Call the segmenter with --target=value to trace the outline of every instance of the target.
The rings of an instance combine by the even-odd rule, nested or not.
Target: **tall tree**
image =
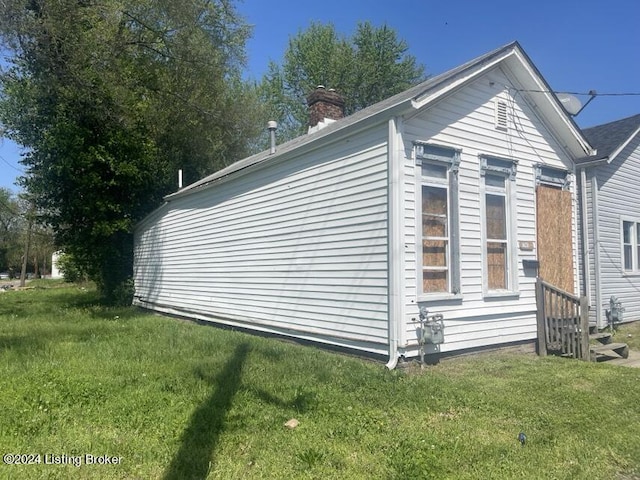
[[[0,272],[11,271],[20,263],[15,262],[15,254],[19,251],[21,246],[20,241],[21,233],[23,230],[23,213],[20,204],[11,191],[5,188],[0,188]]]
[[[12,51],[11,66],[0,75],[0,121],[9,137],[28,149],[23,161],[27,168],[23,183],[56,233],[56,243],[70,253],[91,276],[108,299],[114,299],[132,273],[132,233],[133,225],[161,202],[162,196],[174,190],[177,169],[184,169],[186,181],[192,181],[245,155],[248,141],[257,134],[252,114],[258,110],[255,92],[241,82],[240,75],[249,28],[237,14],[230,0],[91,0],[83,1],[5,0],[0,17],[0,39],[4,48]]]
[[[345,98],[345,113],[348,115],[417,84],[425,78],[424,69],[408,51],[408,43],[399,39],[394,30],[386,26],[376,27],[367,22],[358,24],[355,34],[351,37],[340,35],[332,24],[311,23],[308,29],[291,38],[282,63],[278,64],[272,61],[260,85],[263,101],[268,107],[266,113],[279,122],[278,138],[283,141],[305,133],[308,120],[306,97],[318,85],[324,85],[339,92]]]

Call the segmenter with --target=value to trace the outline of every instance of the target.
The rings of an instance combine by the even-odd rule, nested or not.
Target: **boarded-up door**
[[[573,245],[572,234],[572,193],[555,186],[539,185],[536,190],[537,196],[537,248],[539,264],[539,276],[547,282],[570,293],[574,293]]]

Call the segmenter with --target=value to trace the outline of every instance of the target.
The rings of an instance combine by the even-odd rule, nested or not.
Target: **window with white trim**
[[[460,293],[458,215],[458,178],[459,152],[453,149],[426,144],[416,144],[416,162],[419,167],[419,222],[420,246],[418,254],[419,292],[425,295],[454,295]]]
[[[517,291],[517,263],[515,243],[515,215],[513,210],[515,206],[515,179],[517,163],[513,161],[481,156],[480,160],[481,166],[481,175],[482,235],[484,276],[483,277],[483,290],[487,293],[508,293]]]
[[[506,181],[505,177],[500,175],[486,174],[485,179],[486,246],[488,290],[507,290],[509,277],[508,256],[507,213],[507,194],[505,185]]]
[[[636,222],[627,220],[622,220],[622,249],[623,267],[625,272],[631,272],[640,273],[640,222]]]

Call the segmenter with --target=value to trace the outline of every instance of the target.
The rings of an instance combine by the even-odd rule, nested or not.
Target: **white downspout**
[[[597,176],[593,174],[591,181],[591,192],[593,232],[594,258],[594,272],[595,294],[596,322],[597,328],[603,328],[602,324],[601,297],[600,272],[600,238],[599,234],[598,187]]]
[[[589,251],[588,226],[588,218],[587,201],[586,184],[587,180],[586,173],[586,168],[582,167],[580,171],[581,186],[580,197],[582,214],[581,216],[582,242],[584,281],[585,288],[584,292],[588,305],[591,306],[591,296],[590,292],[591,284],[590,266],[591,262]]]
[[[388,312],[389,326],[388,332],[389,342],[389,360],[386,366],[390,370],[396,367],[399,357],[398,345],[402,342],[402,328],[404,324],[404,256],[403,187],[401,141],[398,137],[398,130],[400,119],[394,118],[389,120],[388,129],[388,217]]]

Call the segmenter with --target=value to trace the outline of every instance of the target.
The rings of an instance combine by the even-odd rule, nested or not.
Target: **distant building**
[[[61,251],[57,251],[52,254],[51,267],[51,278],[54,279],[61,278],[64,276],[63,275],[58,266],[58,260],[60,256],[62,253]]]

